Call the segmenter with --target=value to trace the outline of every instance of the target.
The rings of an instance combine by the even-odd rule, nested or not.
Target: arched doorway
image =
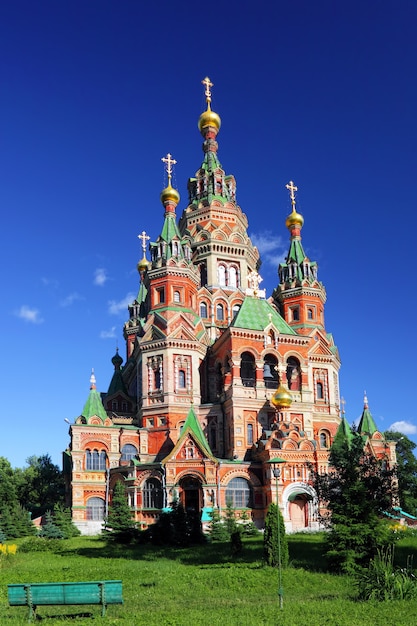
[[[186,476],[179,482],[180,490],[180,501],[186,512],[193,512],[199,515],[201,511],[203,502],[201,482],[196,478],[192,476]]]
[[[306,528],[308,525],[308,500],[305,494],[294,494],[289,501],[289,514],[292,525],[292,530],[298,530]]]

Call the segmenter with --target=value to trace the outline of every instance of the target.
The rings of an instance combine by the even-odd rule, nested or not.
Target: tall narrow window
[[[200,303],[200,316],[201,318],[206,319],[208,316],[207,304],[205,302],[201,302],[203,303]]]
[[[217,320],[222,321],[224,321],[224,309],[222,304],[218,304],[216,307],[216,314]]]
[[[180,292],[178,291],[174,291],[174,298],[173,298],[175,303],[179,303],[180,301]]]
[[[229,286],[232,287],[237,287],[237,271],[235,267],[233,266],[232,265],[229,269]]]
[[[253,424],[249,423],[247,426],[247,443],[248,445],[252,445],[253,443]]]
[[[185,389],[186,387],[186,375],[185,370],[181,369],[178,372],[178,387],[181,389]]]
[[[219,265],[218,268],[218,282],[220,286],[225,286],[226,284],[226,269],[224,265]]]
[[[241,357],[240,372],[241,380],[243,386],[248,387],[256,387],[255,368],[255,359],[253,355],[248,352],[244,352]]]
[[[158,509],[162,508],[162,494],[163,496],[162,487],[160,481],[154,478],[150,478],[144,483],[143,494],[143,508],[154,508]]]
[[[321,382],[317,382],[316,385],[316,393],[317,399],[324,399],[324,394],[323,383]]]

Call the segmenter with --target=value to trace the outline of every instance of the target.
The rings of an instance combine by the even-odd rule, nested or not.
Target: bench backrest
[[[8,584],[8,600],[10,605],[70,605],[93,604],[119,604],[123,603],[122,592],[122,580],[112,580],[110,581],[70,582],[62,583],[42,583]]]

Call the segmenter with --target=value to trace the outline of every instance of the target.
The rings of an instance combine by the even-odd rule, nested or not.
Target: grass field
[[[106,617],[102,618],[99,606],[40,607],[38,612],[44,625],[67,624],[123,624],[127,626],[264,626],[417,626],[417,601],[401,602],[363,603],[356,601],[353,581],[348,577],[331,575],[324,572],[323,543],[321,535],[292,535],[290,539],[290,567],[283,572],[284,606],[280,611],[278,603],[278,576],[276,570],[262,566],[262,537],[245,539],[243,552],[237,558],[231,559],[229,545],[216,543],[187,549],[157,548],[150,546],[109,546],[102,539],[82,537],[53,543],[58,547],[55,551],[21,553],[0,559],[0,626],[11,626],[27,623],[27,607],[9,607],[7,601],[7,584],[23,582],[56,582],[110,579],[123,579],[124,605],[109,605]],[[417,538],[401,539],[397,547],[397,557],[402,563],[411,554],[417,563]]]

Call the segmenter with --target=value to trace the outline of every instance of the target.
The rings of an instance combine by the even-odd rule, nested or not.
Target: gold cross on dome
[[[168,176],[169,182],[172,176],[172,166],[178,163],[177,162],[176,160],[172,158],[172,156],[169,152],[166,157],[161,158],[162,162],[164,162],[166,166],[166,171]]]
[[[207,76],[205,79],[201,81],[204,86],[205,84],[205,92],[206,100],[208,103],[211,102],[211,93],[210,89],[213,85],[213,84]]]
[[[150,239],[150,236],[147,235],[145,231],[141,231],[143,232],[137,237],[142,241],[142,248],[145,255],[146,247],[146,241]]]
[[[290,192],[290,196],[292,207],[295,208],[295,203],[296,205],[295,198],[295,192],[299,191],[298,190],[298,187],[294,185],[293,181],[290,181],[286,186],[286,187]]]

